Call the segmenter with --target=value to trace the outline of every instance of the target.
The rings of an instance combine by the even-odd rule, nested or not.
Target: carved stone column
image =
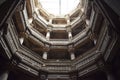
[[[74,60],[75,59],[75,55],[72,51],[70,54],[71,56],[71,60]]]
[[[49,45],[45,45],[43,56],[43,59],[47,59],[49,49]]]
[[[7,80],[8,79],[9,71],[7,70],[3,71],[0,73],[0,80]]]
[[[107,80],[115,80],[113,73],[110,71],[106,71]]]
[[[95,46],[97,42],[97,37],[95,33],[92,33],[90,37],[90,38],[94,43]]]
[[[72,34],[70,30],[68,33],[69,40],[70,39],[72,39]]]
[[[86,24],[89,25],[90,24],[90,20],[86,19]]]
[[[28,21],[30,25],[33,21],[33,18],[29,18]]]
[[[50,37],[50,31],[47,31],[46,38],[48,41]]]
[[[24,40],[24,38],[22,36],[21,38],[19,38],[21,46],[23,44]]]
[[[108,65],[104,60],[102,54],[97,61],[96,59],[97,63],[97,65],[100,70],[105,73],[107,80],[116,80],[112,71],[112,69],[111,65]]]
[[[49,24],[52,24],[52,18],[49,19]]]
[[[69,46],[68,52],[69,50],[71,60],[74,60],[75,58],[74,50],[73,46]]]
[[[8,79],[10,72],[11,71],[15,68],[18,63],[18,61],[13,59],[8,62],[3,62],[5,63],[1,66],[0,67],[0,80],[8,80]]]
[[[107,80],[116,80],[112,71],[112,69],[110,65],[105,65],[103,71],[104,72],[105,72]]]
[[[68,15],[66,15],[67,24],[69,25],[70,23],[70,16]]]
[[[43,59],[47,59],[47,53],[49,53],[45,51],[43,54]]]
[[[69,41],[70,40],[72,39],[72,34],[71,27],[70,25],[67,29]]]

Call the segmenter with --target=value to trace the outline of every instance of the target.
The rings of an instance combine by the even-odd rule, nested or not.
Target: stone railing
[[[80,69],[91,64],[96,62],[96,60],[100,55],[102,53],[100,53],[96,51],[93,52],[85,56],[83,56],[85,57],[79,60],[74,63],[76,69]]]
[[[48,40],[44,37],[46,36],[44,36],[32,28],[29,28],[31,35],[29,36],[32,36],[38,39],[42,42],[54,45],[67,45],[72,43],[76,43],[77,45],[77,41],[78,43],[80,39],[84,38],[84,36],[87,36],[87,31],[88,33],[89,29],[85,29],[84,31],[79,33],[79,34],[74,37],[73,38],[70,42],[69,39],[52,39]]]

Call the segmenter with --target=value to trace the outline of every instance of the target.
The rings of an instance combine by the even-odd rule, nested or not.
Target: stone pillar
[[[7,78],[10,78],[8,77],[12,75],[11,72],[11,71],[15,70],[16,66],[18,65],[20,61],[14,57],[14,54],[12,58],[9,62],[7,61],[2,61],[0,62],[5,64],[0,65],[0,80],[10,80]],[[3,58],[3,60],[4,60],[4,59]]]
[[[70,23],[70,16],[68,15],[66,15],[67,24],[69,25]]]
[[[9,71],[5,70],[7,71],[3,71],[1,74],[0,72],[0,80],[7,80],[8,79]]]
[[[68,33],[68,38],[71,39],[72,39],[72,34],[70,30]]]
[[[46,39],[49,40],[50,38],[50,30],[48,30],[46,35]]]
[[[97,38],[96,34],[91,32],[92,33],[90,37],[90,38],[94,43],[95,46],[97,42]]]
[[[46,50],[43,54],[43,59],[47,59],[47,53]]]
[[[72,38],[71,26],[69,26],[67,27],[68,37],[70,41]]]
[[[70,54],[71,56],[71,60],[74,60],[75,59],[75,55],[72,51]]]
[[[67,24],[71,23],[70,22],[70,19],[67,19]]]
[[[84,8],[81,8],[81,11],[84,12]]]
[[[97,61],[97,65],[100,70],[104,73],[105,73],[105,75],[107,79],[108,80],[116,80],[112,71],[112,69],[111,65],[106,64],[106,62],[104,60],[103,55],[99,55],[101,56],[95,61]]]
[[[89,25],[90,24],[90,20],[86,19],[86,24]]]
[[[72,45],[70,45],[68,51],[69,51],[71,60],[74,60],[75,58],[74,49]]]
[[[49,24],[52,24],[52,18],[49,19]]]
[[[24,40],[24,38],[22,36],[21,38],[19,38],[21,46],[23,44]]]
[[[94,39],[94,43],[96,46],[97,41],[98,40]]]
[[[112,72],[110,71],[106,71],[107,80],[115,80],[115,79]]]
[[[30,18],[28,20],[29,24],[31,24],[33,20],[34,19]]]
[[[111,66],[106,64],[103,69],[103,71],[106,75],[107,80],[116,80],[112,71],[112,70]]]
[[[48,55],[49,47],[49,45],[45,45],[43,56],[43,59],[47,59]]]
[[[1,66],[0,67],[0,80],[8,80],[10,72],[11,71],[15,68],[18,62],[19,61],[13,59],[9,62],[4,62],[6,63]]]

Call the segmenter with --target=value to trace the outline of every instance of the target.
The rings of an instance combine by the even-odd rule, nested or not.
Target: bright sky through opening
[[[69,13],[76,8],[80,1],[81,0],[39,0],[43,8],[49,13],[55,15],[59,15],[57,16],[61,15],[65,15]]]

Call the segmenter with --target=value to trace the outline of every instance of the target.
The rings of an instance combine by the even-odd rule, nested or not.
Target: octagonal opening
[[[39,0],[39,2],[41,5],[44,10],[45,8],[45,12],[46,10],[47,12],[56,16],[66,15],[73,11],[76,7],[77,9],[77,7],[81,0]]]

